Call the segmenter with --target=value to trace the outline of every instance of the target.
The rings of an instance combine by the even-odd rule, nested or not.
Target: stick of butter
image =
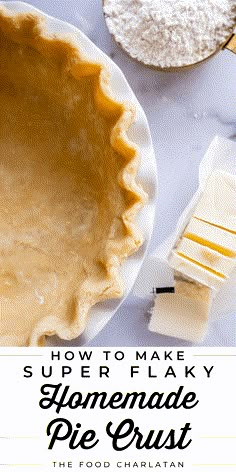
[[[161,334],[180,338],[193,342],[201,342],[207,330],[208,322],[214,291],[219,290],[222,285],[236,266],[236,176],[220,171],[214,171],[208,180],[204,191],[198,203],[188,224],[172,250],[168,261],[170,266],[174,268],[175,293],[162,293],[156,297],[149,326],[150,330]]]

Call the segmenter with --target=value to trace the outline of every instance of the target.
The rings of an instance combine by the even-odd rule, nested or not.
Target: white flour
[[[104,11],[108,27],[118,43],[134,58],[147,64],[161,67],[180,66],[191,64],[200,61],[214,52],[227,38],[232,31],[236,17],[236,0],[104,0]]]

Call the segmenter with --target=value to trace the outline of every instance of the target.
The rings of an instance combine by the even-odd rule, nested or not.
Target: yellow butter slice
[[[190,258],[182,256],[174,251],[172,251],[169,260],[169,265],[179,272],[180,272],[191,279],[197,281],[197,282],[213,289],[217,290],[221,287],[222,283],[226,280],[224,276],[208,268],[202,264],[194,261]]]
[[[214,250],[216,250],[222,254],[229,257],[236,257],[236,234],[229,232],[224,229],[214,226],[204,221],[197,219],[193,217],[188,225],[185,230],[183,236],[205,245]]]
[[[226,257],[220,253],[210,248],[192,240],[188,239],[184,237],[180,242],[177,249],[178,253],[179,254],[187,257],[218,273],[226,277],[228,277],[233,269],[236,267],[236,258]]]

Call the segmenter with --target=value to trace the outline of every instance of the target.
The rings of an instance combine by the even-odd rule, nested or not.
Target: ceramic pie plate
[[[121,71],[115,63],[99,49],[77,28],[65,22],[52,17],[26,3],[14,1],[15,2],[0,2],[0,5],[8,9],[9,14],[14,15],[18,15],[19,13],[30,14],[43,17],[43,21],[42,28],[46,35],[55,36],[60,39],[69,41],[83,53],[90,62],[102,64],[110,73],[110,85],[114,99],[120,102],[126,101],[135,105],[136,111],[136,117],[134,122],[130,127],[127,133],[129,139],[138,146],[141,159],[137,180],[148,195],[148,201],[139,212],[136,221],[143,234],[144,242],[140,249],[123,263],[120,271],[124,284],[124,294],[122,298],[98,303],[92,308],[88,317],[86,328],[82,335],[71,341],[64,341],[55,337],[47,337],[47,345],[64,345],[79,346],[84,345],[95,337],[112,317],[128,295],[131,290],[142,265],[151,236],[153,227],[155,212],[155,205],[157,193],[157,179],[156,162],[149,129],[145,114]]]

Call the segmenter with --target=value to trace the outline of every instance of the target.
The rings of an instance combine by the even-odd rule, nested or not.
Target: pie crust
[[[129,141],[126,132],[134,119],[135,110],[133,104],[117,102],[113,97],[109,81],[109,71],[101,64],[89,61],[68,38],[51,37],[45,32],[40,15],[24,14],[11,15],[5,7],[0,7],[0,157],[0,346],[42,346],[45,342],[45,335],[57,334],[60,338],[70,340],[79,336],[85,328],[88,314],[93,305],[103,300],[122,296],[123,288],[120,272],[121,262],[138,249],[142,243],[142,236],[134,218],[146,199],[146,194],[135,180],[139,164],[139,155],[137,147]]]

